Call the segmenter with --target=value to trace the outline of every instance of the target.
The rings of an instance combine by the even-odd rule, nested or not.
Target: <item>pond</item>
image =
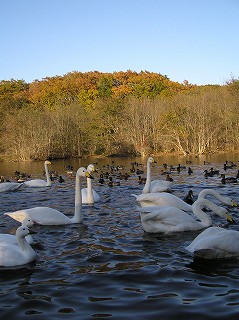
[[[143,231],[138,210],[138,204],[132,194],[141,194],[143,186],[138,183],[138,174],[131,172],[132,162],[138,162],[145,175],[147,158],[107,158],[53,161],[50,169],[58,172],[64,179],[63,184],[54,179],[51,187],[43,188],[31,188],[23,187],[16,191],[0,193],[1,201],[1,210],[0,233],[14,233],[19,223],[4,215],[5,212],[40,206],[48,206],[59,210],[70,217],[74,214],[74,203],[75,181],[66,174],[65,165],[72,165],[74,171],[95,161],[99,173],[94,173],[93,188],[100,196],[100,201],[92,205],[83,205],[84,223],[62,226],[33,226],[35,243],[33,247],[37,254],[36,261],[25,266],[11,269],[0,268],[0,314],[2,318],[21,319],[123,319],[174,319],[179,316],[183,319],[228,319],[239,315],[239,259],[233,259],[215,261],[195,260],[185,249],[199,232],[180,232],[173,234],[148,234]],[[171,174],[173,181],[172,193],[183,198],[191,188],[195,197],[203,188],[213,188],[239,202],[239,184],[222,184],[220,175],[204,178],[204,170],[212,167],[229,176],[236,176],[238,166],[225,171],[222,164],[227,160],[238,164],[239,154],[226,154],[197,157],[155,157],[157,163],[152,166],[152,178],[166,178],[160,175],[164,163],[175,166],[179,163],[187,167],[179,172],[175,170]],[[0,174],[11,180],[16,170],[30,174],[34,177],[43,177],[43,162],[21,163],[0,163]],[[100,172],[109,170],[110,165],[121,168],[113,171],[113,182],[116,182],[119,172],[130,174],[128,180],[121,180],[119,185],[115,183],[113,187],[109,187],[107,177],[103,186],[98,182]],[[239,223],[238,208],[229,209],[235,221]],[[214,224],[223,224],[219,217],[213,217]],[[239,224],[224,226],[239,231]],[[187,174],[189,165],[193,171],[192,175]],[[82,188],[87,185],[84,180]]]

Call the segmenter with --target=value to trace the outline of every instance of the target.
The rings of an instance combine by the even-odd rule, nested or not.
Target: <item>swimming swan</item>
[[[91,178],[87,178],[87,188],[84,188],[81,190],[82,194],[82,203],[85,204],[92,204],[96,202],[100,201],[100,197],[98,193],[94,190],[92,188],[92,180]],[[90,174],[95,171],[95,166],[92,164],[90,164],[87,168],[87,170]]]
[[[0,234],[0,245],[4,242],[13,244],[18,245],[17,239],[15,235],[9,234]],[[25,226],[29,228],[33,227],[34,223],[31,219],[27,218],[23,220],[22,225],[23,226]],[[31,244],[35,241],[33,239],[31,235],[32,234],[30,234],[25,237],[28,243]]]
[[[199,199],[192,205],[193,211],[194,216],[190,215],[182,210],[174,207],[168,207],[156,206],[141,208],[139,209],[141,218],[141,222],[144,230],[149,233],[165,233],[183,231],[195,230],[199,230],[208,227],[212,225],[212,221],[211,217],[202,210],[203,207],[207,207],[211,209],[217,215],[226,219],[231,222],[233,221],[228,211],[224,208],[218,206],[212,202],[206,199]]]
[[[23,182],[25,183],[23,184],[29,187],[50,187],[52,184],[50,177],[49,171],[47,166],[51,164],[51,162],[47,160],[44,162],[44,165],[46,177],[47,180],[46,181],[42,179],[35,179]]]
[[[23,184],[24,183],[12,182],[4,182],[0,183],[0,192],[5,192],[18,190]]]
[[[165,192],[161,192],[163,193],[152,193],[137,195],[131,194],[136,197],[136,201],[138,201],[142,207],[151,206],[171,206],[176,207],[184,211],[191,212],[193,211],[193,207],[180,198],[172,194]],[[216,190],[210,189],[204,189],[198,194],[198,199],[204,198],[208,195],[210,195],[216,197],[219,201],[228,206],[237,206],[237,203],[229,197],[225,196],[223,196],[218,192]]]
[[[210,227],[201,233],[194,239],[190,245],[186,247],[186,250],[194,254],[194,256],[206,259],[216,259],[236,257],[239,256],[239,232],[235,230],[230,230],[219,227]]]
[[[18,245],[13,244],[5,242],[0,243],[0,266],[9,267],[17,266],[26,264],[36,259],[36,253],[30,245],[26,240],[25,238],[30,232],[27,226],[20,226],[16,231],[16,237],[18,244]]]
[[[75,193],[75,212],[73,217],[71,219],[59,211],[55,209],[48,207],[36,207],[28,209],[4,213],[14,219],[21,222],[27,217],[37,223],[41,225],[63,225],[77,223],[81,223],[83,219],[82,209],[81,186],[81,177],[90,177],[90,175],[85,168],[82,167],[77,170],[76,174]]]
[[[144,194],[158,192],[170,191],[172,186],[173,182],[164,180],[155,180],[151,181],[151,164],[156,162],[153,157],[149,157],[147,161],[147,165],[146,182],[142,192]]]

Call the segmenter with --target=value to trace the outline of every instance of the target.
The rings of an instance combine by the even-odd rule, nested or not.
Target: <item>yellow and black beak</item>
[[[237,207],[238,206],[237,202],[233,201],[232,204],[232,206]]]
[[[236,223],[234,219],[233,219],[229,213],[228,213],[227,217],[227,221],[230,223]]]
[[[85,175],[87,178],[94,179],[94,178],[87,170],[85,174]]]

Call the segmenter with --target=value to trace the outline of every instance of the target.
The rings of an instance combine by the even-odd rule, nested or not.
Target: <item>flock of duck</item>
[[[206,208],[209,209],[222,218],[229,222],[234,222],[228,210],[207,199],[206,196],[209,195],[216,197],[220,202],[228,206],[237,206],[237,203],[229,197],[222,195],[214,189],[203,189],[199,194],[197,200],[190,204],[170,192],[174,182],[161,179],[152,181],[151,176],[151,165],[156,162],[153,157],[149,157],[147,161],[147,167],[145,184],[140,195],[132,195],[140,205],[138,208],[143,229],[148,233],[166,233],[205,229],[185,249],[197,257],[209,259],[227,258],[239,256],[239,232],[234,230],[227,229],[220,227],[212,227],[212,217],[202,209]],[[100,196],[92,187],[92,174],[96,171],[95,164],[90,164],[87,168],[81,167],[76,171],[75,178],[75,211],[73,217],[68,217],[63,213],[53,208],[41,206],[10,212],[3,213],[7,216],[21,223],[21,226],[17,228],[15,235],[5,234],[0,234],[0,266],[7,267],[12,267],[26,264],[36,259],[36,253],[32,247],[31,227],[35,224],[42,225],[65,225],[83,222],[83,217],[82,204],[86,203],[91,204],[100,201]],[[28,180],[22,183],[4,182],[0,184],[0,191],[13,191],[24,185],[28,187],[47,187],[51,186],[51,181],[48,166],[51,162],[47,160],[44,164],[46,176],[46,180],[38,179]],[[84,177],[87,182],[87,187],[82,189],[81,184]],[[10,184],[18,186],[9,186]]]

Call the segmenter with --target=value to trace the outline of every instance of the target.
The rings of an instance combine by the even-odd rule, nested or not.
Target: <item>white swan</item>
[[[30,245],[26,240],[25,238],[30,232],[27,226],[20,226],[16,231],[16,237],[18,244],[18,245],[13,244],[5,242],[0,243],[0,266],[9,267],[18,266],[26,264],[36,259],[36,253]]]
[[[205,213],[202,209],[205,206],[209,208],[216,214],[232,222],[233,221],[228,211],[224,208],[218,206],[212,202],[206,199],[199,199],[192,205],[194,216],[190,215],[182,210],[174,207],[166,207],[156,206],[141,208],[140,209],[141,222],[144,230],[150,233],[165,233],[182,231],[195,230],[199,230],[208,227],[212,225],[212,221],[210,216]]]
[[[216,259],[236,257],[239,256],[239,232],[235,230],[230,230],[224,229],[220,227],[210,227],[201,233],[194,239],[190,245],[186,247],[186,250],[194,254],[194,256],[207,259]]]
[[[153,163],[157,163],[154,159],[153,157],[149,157],[147,161],[147,165],[146,182],[144,187],[142,191],[143,194],[150,193],[159,192],[170,191],[172,186],[173,182],[164,180],[155,180],[151,181],[151,164]]]
[[[92,204],[96,202],[100,201],[100,197],[98,193],[94,190],[92,188],[92,180],[91,178],[87,178],[87,188],[84,188],[81,190],[82,194],[82,203],[85,204]],[[87,170],[90,174],[95,171],[95,166],[92,164],[90,164],[87,168]]]
[[[49,164],[50,166],[51,162],[47,160],[44,162],[44,166],[46,177],[46,181],[42,179],[38,179],[28,180],[24,182],[24,186],[25,185],[29,187],[50,187],[52,184],[50,177],[48,166]]]
[[[82,167],[77,170],[76,174],[75,195],[75,212],[73,217],[71,219],[59,211],[55,209],[48,207],[36,207],[28,209],[4,213],[12,218],[20,222],[22,222],[25,218],[29,218],[35,222],[41,225],[63,225],[77,223],[81,223],[83,219],[82,209],[81,186],[81,177],[89,177],[90,175],[85,168]]]
[[[23,184],[24,183],[10,182],[4,182],[0,183],[0,192],[5,192],[18,190]]]
[[[16,236],[11,234],[0,234],[0,245],[4,242],[13,244],[17,245],[18,244]],[[27,226],[25,227],[31,228],[34,224],[34,223],[31,219],[27,218],[23,220],[22,225],[23,226]],[[31,235],[32,234],[30,234],[25,237],[28,243],[31,244],[35,241],[33,239]]]
[[[142,207],[151,206],[171,206],[176,207],[183,210],[184,211],[191,212],[193,211],[193,207],[180,198],[172,194],[165,192],[161,192],[163,193],[152,193],[137,195],[131,194],[136,197],[136,201],[138,201]],[[237,203],[229,197],[225,196],[223,196],[218,192],[216,190],[210,189],[204,189],[198,194],[198,199],[204,198],[208,195],[210,195],[216,197],[219,201],[228,206],[237,206]]]

